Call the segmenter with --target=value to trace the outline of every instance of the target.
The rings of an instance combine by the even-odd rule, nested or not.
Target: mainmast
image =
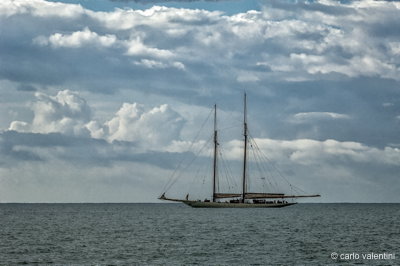
[[[214,150],[213,169],[213,190],[212,201],[215,202],[216,197],[216,187],[217,169],[217,150],[218,146],[217,133],[217,108],[215,103],[214,108]]]
[[[243,127],[244,125],[244,146],[243,165],[243,175],[242,182],[243,180],[242,187],[242,201],[244,204],[245,200],[246,188],[246,184],[247,164],[247,139],[248,135],[247,130],[247,97],[245,92],[244,97],[244,117],[243,121],[244,121]]]

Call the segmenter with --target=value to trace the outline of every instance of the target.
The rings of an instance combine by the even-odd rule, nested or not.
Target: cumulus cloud
[[[310,139],[305,139],[285,140],[262,138],[255,138],[253,143],[249,146],[249,150],[259,149],[272,161],[284,164],[294,164],[318,166],[328,163],[338,164],[351,163],[369,163],[385,165],[400,166],[400,148],[387,146],[381,149],[373,147],[357,142],[343,141],[343,142],[331,139],[321,141]],[[168,148],[170,152],[202,151],[201,156],[210,156],[210,152],[212,148],[210,143],[209,151],[204,151],[204,147],[207,143],[204,140],[193,143],[189,143],[185,141],[174,141]],[[226,159],[241,161],[243,156],[243,140],[232,140],[227,142],[221,142],[224,152]],[[259,157],[254,157],[254,153],[249,152],[248,157],[249,161],[259,160]],[[191,146],[191,150],[187,149]]]
[[[24,132],[26,132],[30,130],[30,126],[27,122],[21,121],[12,121],[9,127],[9,130]]]
[[[145,46],[138,36],[135,40],[127,41],[127,48],[128,46],[127,54],[130,55],[137,55],[150,56],[164,58],[168,58],[173,56],[173,53],[167,50],[149,47]]]
[[[88,135],[88,130],[86,130],[84,125],[89,121],[91,114],[90,108],[87,104],[85,100],[75,93],[68,90],[59,91],[56,96],[50,96],[43,93],[36,93],[36,102],[33,104],[32,109],[34,113],[34,117],[31,124],[21,121],[13,121],[8,130],[15,130],[24,132],[49,133],[58,132],[71,135]]]
[[[91,109],[85,100],[76,93],[68,90],[58,91],[57,96],[52,96],[42,93],[35,93],[36,101],[32,106],[34,117],[32,123],[21,121],[12,121],[8,129],[21,132],[46,133],[61,133],[74,136],[84,136],[109,140],[111,142],[115,140],[124,141],[137,142],[139,146],[143,146],[149,148],[156,148],[160,149],[171,142],[180,138],[180,133],[185,121],[183,117],[166,104],[147,110],[142,105],[135,103],[124,103],[121,108],[117,111],[114,117],[102,124],[97,121],[92,119]]]
[[[269,0],[259,11],[253,10],[228,16],[222,12],[196,9],[155,6],[144,10],[118,9],[107,11],[93,11],[78,5],[49,2],[43,0],[27,1],[8,1],[2,1],[3,22],[7,23],[9,17],[23,14],[34,27],[24,38],[31,38],[36,45],[57,48],[75,48],[70,52],[63,50],[65,57],[54,50],[52,54],[53,63],[40,57],[31,60],[42,71],[49,62],[57,72],[58,82],[86,78],[85,89],[94,90],[106,81],[115,82],[118,88],[130,86],[132,76],[140,77],[137,82],[159,73],[157,80],[147,81],[151,90],[166,94],[161,84],[176,83],[171,71],[187,70],[174,90],[183,90],[196,93],[199,83],[221,93],[237,89],[248,84],[258,91],[263,91],[264,84],[270,80],[280,83],[320,80],[345,77],[350,78],[366,77],[399,80],[398,35],[380,29],[381,25],[392,25],[392,19],[400,11],[396,2],[378,1],[368,1],[364,4],[353,2],[345,3],[330,1],[299,2],[293,3]],[[36,75],[34,69],[28,67],[24,76],[30,84]],[[2,73],[6,78],[16,79],[9,67]],[[60,62],[69,62],[71,57],[76,61],[73,69]],[[103,51],[90,50],[90,47],[116,48]],[[50,25],[55,21],[54,26],[42,27],[40,17]],[[43,56],[44,50],[39,47],[38,54]],[[187,84],[194,84],[194,88],[187,90]],[[106,92],[116,92],[108,87]],[[8,39],[16,37],[10,33]],[[16,63],[22,59],[14,58]],[[98,71],[91,71],[95,66]],[[59,9],[65,11],[57,13]]]
[[[54,2],[49,2],[41,0],[21,0],[17,1],[11,0],[5,0],[0,2],[0,14],[8,17],[19,14],[31,14],[35,16],[42,17],[62,17],[71,18],[78,17],[85,13],[85,9],[81,5],[77,4],[69,4]]]
[[[90,29],[86,27],[83,31],[78,31],[68,35],[65,35],[60,33],[56,33],[47,38],[43,36],[40,36],[34,39],[34,43],[45,46],[46,45],[50,45],[56,48],[61,47],[78,48],[87,45],[97,45],[101,46],[108,47],[112,45],[116,42],[116,35],[109,35],[99,36],[97,33],[90,31]]]
[[[354,142],[341,142],[334,140],[319,141],[307,139],[301,139],[290,141],[286,141],[262,139],[258,139],[260,146],[268,150],[267,154],[279,154],[285,156],[294,162],[307,165],[317,165],[325,161],[337,162],[339,161],[343,162],[349,160],[359,163],[376,163],[399,166],[400,164],[400,148],[385,147],[384,149],[378,149],[374,147],[369,147],[360,143]]]
[[[133,104],[124,103],[120,110],[116,114],[116,116],[106,123],[108,129],[110,141],[115,140],[135,141],[144,145],[151,145],[151,147],[158,147],[170,143],[172,140],[179,139],[181,129],[184,123],[184,119],[176,112],[172,110],[169,106],[165,104],[145,112],[141,106],[135,103]]]
[[[166,59],[176,57],[178,52],[180,57],[190,61],[202,61],[206,58],[214,58],[209,63],[214,64],[218,63],[218,57],[228,58],[227,65],[234,65],[235,71],[243,71],[241,62],[232,61],[236,55],[245,55],[242,60],[264,59],[263,63],[276,72],[288,72],[285,79],[289,76],[304,74],[316,75],[336,73],[351,77],[366,76],[379,76],[398,80],[398,42],[391,37],[387,42],[376,38],[370,33],[382,24],[391,22],[389,14],[398,13],[399,7],[395,2],[379,1],[364,1],[363,5],[357,1],[346,4],[328,1],[318,1],[311,3],[300,2],[292,4],[275,1],[266,4],[265,8],[260,11],[251,11],[224,17],[221,12],[212,12],[203,10],[180,9],[155,6],[145,10],[127,10],[119,9],[109,12],[96,12],[85,9],[79,5],[56,3],[36,0],[34,1],[2,1],[1,15],[12,16],[19,13],[26,13],[35,16],[49,15],[62,17],[74,14],[77,20],[86,17],[94,27],[104,26],[114,33],[100,34],[87,27],[70,33],[58,32],[49,36],[41,35],[34,39],[37,44],[58,47],[71,47],[76,48],[88,45],[98,45],[108,47],[116,43],[126,46],[126,52],[121,55],[136,56],[147,56]],[[245,78],[240,76],[239,80],[263,81],[253,73],[248,73]]]
[[[351,77],[380,75],[384,77],[397,79],[396,75],[398,68],[385,51],[380,51],[377,46],[380,41],[376,39],[365,46],[366,41],[371,39],[370,27],[374,24],[363,24],[359,21],[368,21],[367,16],[373,15],[384,20],[391,18],[385,18],[386,13],[398,12],[398,5],[382,1],[362,1],[366,4],[360,5],[355,1],[345,5],[329,1],[319,1],[312,3],[299,2],[295,4],[281,3],[277,1],[272,1],[262,14],[272,21],[264,25],[265,37],[269,38],[273,43],[278,42],[286,48],[299,50],[303,52],[292,53],[279,59],[279,57],[269,57],[269,65],[273,70],[295,73],[296,69],[305,71],[310,74],[315,75],[331,73],[339,73]],[[290,41],[282,42],[285,35]],[[396,46],[382,43],[385,46]],[[282,60],[291,63],[286,65]],[[295,19],[287,19],[289,17]]]

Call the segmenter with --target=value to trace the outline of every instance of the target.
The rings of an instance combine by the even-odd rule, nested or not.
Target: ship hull
[[[218,202],[212,202],[192,201],[188,201],[184,200],[183,203],[191,207],[196,208],[280,208],[285,207],[296,204],[297,203],[240,203]]]

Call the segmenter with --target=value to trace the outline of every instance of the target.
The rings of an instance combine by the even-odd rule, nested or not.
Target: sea
[[[161,203],[149,204],[85,204],[0,204],[0,265],[145,265],[400,265],[400,204],[311,204],[303,203],[279,209],[195,209],[182,204],[165,204]]]

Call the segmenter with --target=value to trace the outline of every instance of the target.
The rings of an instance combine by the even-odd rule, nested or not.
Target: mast
[[[243,121],[244,121],[243,127],[244,125],[244,146],[243,165],[242,190],[242,200],[243,204],[245,201],[246,187],[246,183],[247,163],[247,136],[248,138],[247,129],[247,97],[245,92],[244,97],[244,117]]]
[[[213,189],[212,202],[215,202],[216,196],[215,198],[216,192],[216,187],[217,169],[217,150],[218,146],[217,135],[217,108],[215,103],[214,108],[214,149],[213,168]]]

